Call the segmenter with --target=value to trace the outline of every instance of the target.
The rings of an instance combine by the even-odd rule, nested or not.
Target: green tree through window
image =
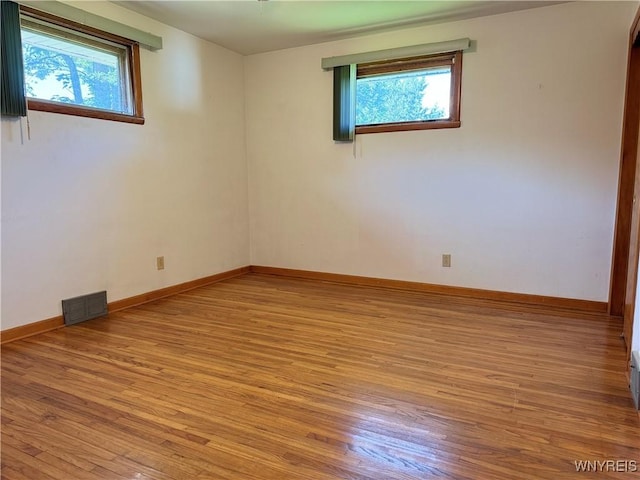
[[[26,77],[26,88],[28,96],[36,96],[34,79],[49,83],[52,93],[48,99],[64,103],[87,106],[121,112],[125,110],[120,85],[120,74],[117,66],[97,62],[89,59],[52,49],[48,49],[24,43],[23,48],[24,66]]]
[[[462,51],[451,52],[357,64],[355,75],[355,101],[350,103],[350,108],[355,108],[355,124],[352,128],[355,134],[361,134],[460,127],[460,107]]]
[[[24,80],[21,90],[25,91],[28,109],[32,110],[138,124],[144,124],[141,83],[139,46],[137,42],[93,27],[62,18],[22,5],[20,9],[20,46],[22,53]]]
[[[427,77],[423,72],[413,73],[408,74],[379,76],[362,78],[357,81],[356,92],[356,125],[365,125],[438,119],[446,118],[448,114],[442,106],[437,104],[429,107],[424,106],[423,102],[427,88],[429,84]]]

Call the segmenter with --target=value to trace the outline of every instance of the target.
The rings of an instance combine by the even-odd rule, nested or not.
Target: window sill
[[[424,121],[400,123],[392,123],[376,125],[368,125],[356,126],[355,131],[356,134],[362,134],[405,131],[436,129],[453,128],[459,128],[462,123],[458,120],[438,120],[434,121]]]
[[[84,117],[129,123],[137,124],[141,125],[145,123],[145,118],[143,117],[112,112],[77,106],[30,99],[27,102],[29,110],[40,111]]]

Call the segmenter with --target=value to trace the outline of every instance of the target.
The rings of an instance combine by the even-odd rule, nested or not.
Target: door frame
[[[629,36],[626,88],[625,93],[617,207],[612,258],[611,275],[608,309],[610,315],[624,317],[625,325],[630,322],[631,330],[623,332],[628,353],[630,354],[633,320],[635,309],[636,286],[638,277],[638,264],[640,253],[639,231],[631,231],[640,229],[639,208],[633,209],[636,197],[640,203],[640,187],[635,177],[640,175],[640,167],[638,156],[640,121],[640,8],[638,8]]]

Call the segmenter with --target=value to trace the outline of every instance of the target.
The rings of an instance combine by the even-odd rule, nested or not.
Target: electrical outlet
[[[164,260],[164,256],[158,256],[156,260],[157,270],[164,270],[165,266]]]
[[[442,267],[451,267],[451,254],[443,254],[442,257]]]

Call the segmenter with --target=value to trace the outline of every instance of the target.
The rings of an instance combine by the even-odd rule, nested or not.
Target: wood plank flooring
[[[640,421],[632,405],[625,377],[625,349],[619,337],[622,321],[605,316],[546,310],[476,300],[251,274],[63,329],[2,346],[2,479],[56,480],[133,479],[376,479],[541,479],[594,478],[594,474],[577,473],[574,461],[626,460],[627,474],[603,471],[596,478],[637,478],[632,462],[640,462]]]

